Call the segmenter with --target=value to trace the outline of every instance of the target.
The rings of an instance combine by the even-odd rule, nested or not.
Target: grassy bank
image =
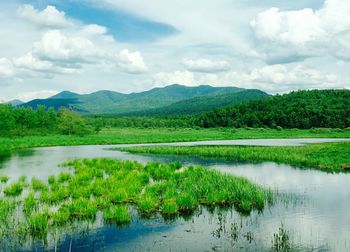
[[[150,129],[128,128],[112,128],[102,130],[99,134],[89,135],[83,137],[75,136],[56,135],[34,136],[17,137],[9,138],[0,137],[0,151],[6,151],[21,148],[51,146],[102,144],[138,143],[144,143],[188,141],[211,140],[240,139],[273,138],[350,138],[350,130],[328,129],[313,129],[309,130],[287,129],[283,130],[269,129],[178,129],[164,128]]]
[[[5,180],[2,185],[2,192],[4,196],[0,199],[0,234],[15,235],[19,233],[32,236],[46,237],[50,232],[80,221],[95,221],[98,212],[102,213],[103,218],[106,223],[126,224],[132,221],[131,207],[136,209],[141,216],[149,216],[156,213],[161,213],[165,218],[194,212],[200,206],[214,207],[219,206],[234,206],[237,211],[243,214],[248,214],[254,210],[262,210],[266,202],[272,199],[271,192],[267,191],[243,178],[223,174],[211,169],[200,167],[192,167],[184,168],[178,163],[165,164],[155,163],[149,163],[145,165],[132,161],[122,161],[111,159],[74,160],[64,164],[72,168],[72,173],[62,173],[57,176],[50,176],[46,182],[35,178],[29,181],[24,178],[10,184]]]
[[[326,144],[313,144],[304,146],[292,147],[266,147],[244,146],[213,146],[191,147],[142,147],[124,148],[123,151],[134,153],[145,153],[170,155],[184,155],[210,157],[217,157],[245,161],[271,161],[279,163],[283,163],[297,166],[315,168],[327,171],[333,171],[337,172],[342,171],[350,171],[350,143],[328,143]]]

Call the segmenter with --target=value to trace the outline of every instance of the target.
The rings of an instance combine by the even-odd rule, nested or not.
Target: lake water
[[[242,216],[232,209],[217,209],[210,212],[204,208],[197,211],[193,216],[181,217],[174,220],[164,220],[159,216],[146,220],[139,217],[135,214],[132,223],[125,227],[105,226],[99,217],[94,224],[79,225],[65,235],[49,239],[47,244],[28,241],[23,247],[23,251],[38,251],[56,248],[63,251],[209,251],[271,251],[273,235],[282,227],[288,231],[291,243],[300,251],[350,251],[350,174],[328,174],[317,170],[299,169],[295,167],[268,162],[252,164],[248,163],[239,163],[221,159],[211,159],[191,157],[146,155],[135,155],[107,149],[116,146],[74,146],[70,147],[58,147],[38,148],[16,151],[12,153],[0,155],[0,175],[9,175],[12,181],[24,175],[30,178],[34,176],[44,179],[53,174],[59,174],[63,168],[58,165],[70,159],[81,158],[105,157],[133,160],[141,162],[155,161],[166,162],[179,161],[186,165],[204,165],[228,173],[246,177],[258,184],[278,191],[276,203],[272,206],[267,206],[262,213],[254,212],[249,216]],[[299,145],[304,143],[317,142],[321,140],[301,139],[281,140],[252,140],[222,141],[216,142],[221,145],[238,144],[263,145]],[[331,142],[335,140],[328,139],[323,141]],[[216,145],[211,140],[209,144]],[[198,142],[191,145],[203,144]]]

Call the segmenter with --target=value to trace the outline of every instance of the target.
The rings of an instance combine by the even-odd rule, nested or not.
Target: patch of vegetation
[[[69,136],[57,134],[48,135],[44,136],[42,135],[18,137],[0,137],[0,151],[4,152],[16,149],[35,147],[54,146],[88,145],[99,144],[153,143],[172,142],[197,141],[206,140],[221,140],[244,139],[279,138],[350,138],[350,129],[313,129],[309,130],[289,129],[285,129],[281,130],[275,129],[257,128],[259,129],[247,128],[238,129],[232,128],[202,129],[200,128],[159,128],[159,124],[157,128],[107,128],[101,131],[99,134],[89,135],[82,137],[73,135]]]
[[[241,146],[205,146],[183,147],[142,147],[120,148],[120,150],[132,153],[144,153],[168,155],[187,155],[192,156],[215,157],[223,158],[241,161],[251,161],[255,162],[266,161],[270,161],[304,167],[320,169],[325,171],[334,172],[346,172],[350,170],[350,142],[341,142],[339,143],[311,144],[303,146],[283,147]]]
[[[278,232],[279,233],[275,233],[272,241],[272,250],[278,252],[286,252],[291,251],[291,247],[292,248],[288,232],[287,231],[282,225],[279,229]]]
[[[9,178],[8,176],[4,175],[5,176],[0,176],[0,183],[5,184],[8,182]]]
[[[4,190],[4,194],[7,196],[14,196],[12,197],[20,196],[22,194],[24,187],[24,185],[22,181],[17,182],[10,184],[12,185],[7,186]]]
[[[80,221],[93,222],[99,212],[103,214],[105,222],[121,225],[129,223],[132,219],[130,208],[137,209],[141,216],[148,216],[159,213],[166,217],[191,213],[201,206],[233,206],[242,214],[248,214],[252,211],[263,209],[269,195],[267,191],[243,178],[222,174],[216,171],[202,167],[192,167],[184,168],[178,163],[163,164],[159,163],[149,163],[145,165],[132,161],[123,161],[101,158],[103,159],[87,159],[70,161],[65,164],[73,169],[72,173],[62,173],[57,176],[50,176],[48,181],[42,181],[36,178],[32,179],[29,193],[24,197],[0,199],[0,222],[7,225],[0,225],[0,231],[6,228],[7,232],[0,233],[10,233],[18,227],[22,227],[25,233],[35,237],[46,237],[48,233],[58,227],[63,227]],[[18,181],[5,188],[5,196],[21,196],[26,179],[21,177]]]

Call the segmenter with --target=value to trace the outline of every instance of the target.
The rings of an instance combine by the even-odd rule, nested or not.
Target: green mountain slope
[[[196,125],[203,127],[273,127],[280,126],[286,128],[306,128],[319,127],[342,128],[350,127],[350,90],[313,90],[311,91],[303,91],[293,92],[283,95],[277,95],[232,106],[206,113],[201,115],[196,118]]]
[[[168,116],[191,115],[198,114],[212,110],[217,108],[221,108],[226,106],[264,97],[269,96],[265,92],[258,90],[251,89],[253,90],[245,90],[237,92],[232,93],[220,94],[212,94],[204,96],[200,96],[193,98],[185,100],[180,101],[164,107],[148,110],[126,114],[126,115],[139,116]]]
[[[135,112],[150,109],[163,107],[179,101],[193,98],[198,96],[215,95],[238,92],[244,90],[244,89],[233,87],[213,87],[205,85],[194,87],[189,87],[175,84],[162,88],[155,88],[145,92],[126,94],[110,91],[99,91],[94,93],[82,95],[77,94],[67,91],[62,92],[48,99],[34,100],[21,106],[26,106],[35,107],[38,105],[43,105],[48,107],[53,106],[57,109],[59,107],[69,107],[76,111],[86,115],[103,114],[113,114],[115,115]]]

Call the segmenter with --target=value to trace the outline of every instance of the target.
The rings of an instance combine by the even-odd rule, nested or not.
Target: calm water
[[[109,157],[113,158],[136,160],[141,162],[156,161],[166,162],[179,161],[186,165],[193,164],[205,165],[224,172],[246,177],[258,184],[278,190],[279,195],[276,204],[267,208],[261,213],[254,212],[246,218],[231,209],[217,209],[210,213],[207,209],[201,209],[192,216],[183,217],[170,221],[157,217],[147,220],[141,219],[135,214],[133,221],[128,227],[104,226],[100,217],[92,224],[80,224],[70,230],[66,230],[68,234],[50,238],[46,244],[27,242],[22,250],[40,251],[49,248],[53,251],[55,246],[58,250],[73,251],[181,251],[267,251],[271,249],[273,236],[282,225],[289,232],[291,241],[299,251],[350,251],[350,174],[329,174],[314,170],[304,170],[285,165],[280,165],[268,162],[255,164],[231,162],[227,160],[169,156],[163,157],[152,155],[135,155],[108,150],[106,146],[78,146],[74,147],[52,147],[18,151],[13,153],[0,155],[0,175],[6,174],[14,180],[23,175],[45,179],[50,175],[60,173],[63,168],[57,166],[67,160],[77,158]],[[306,142],[305,140],[278,140],[278,145],[298,145]],[[251,144],[262,144],[277,143],[270,140],[253,140]],[[231,227],[236,227],[236,231],[232,233]],[[226,140],[223,145],[228,145]]]

